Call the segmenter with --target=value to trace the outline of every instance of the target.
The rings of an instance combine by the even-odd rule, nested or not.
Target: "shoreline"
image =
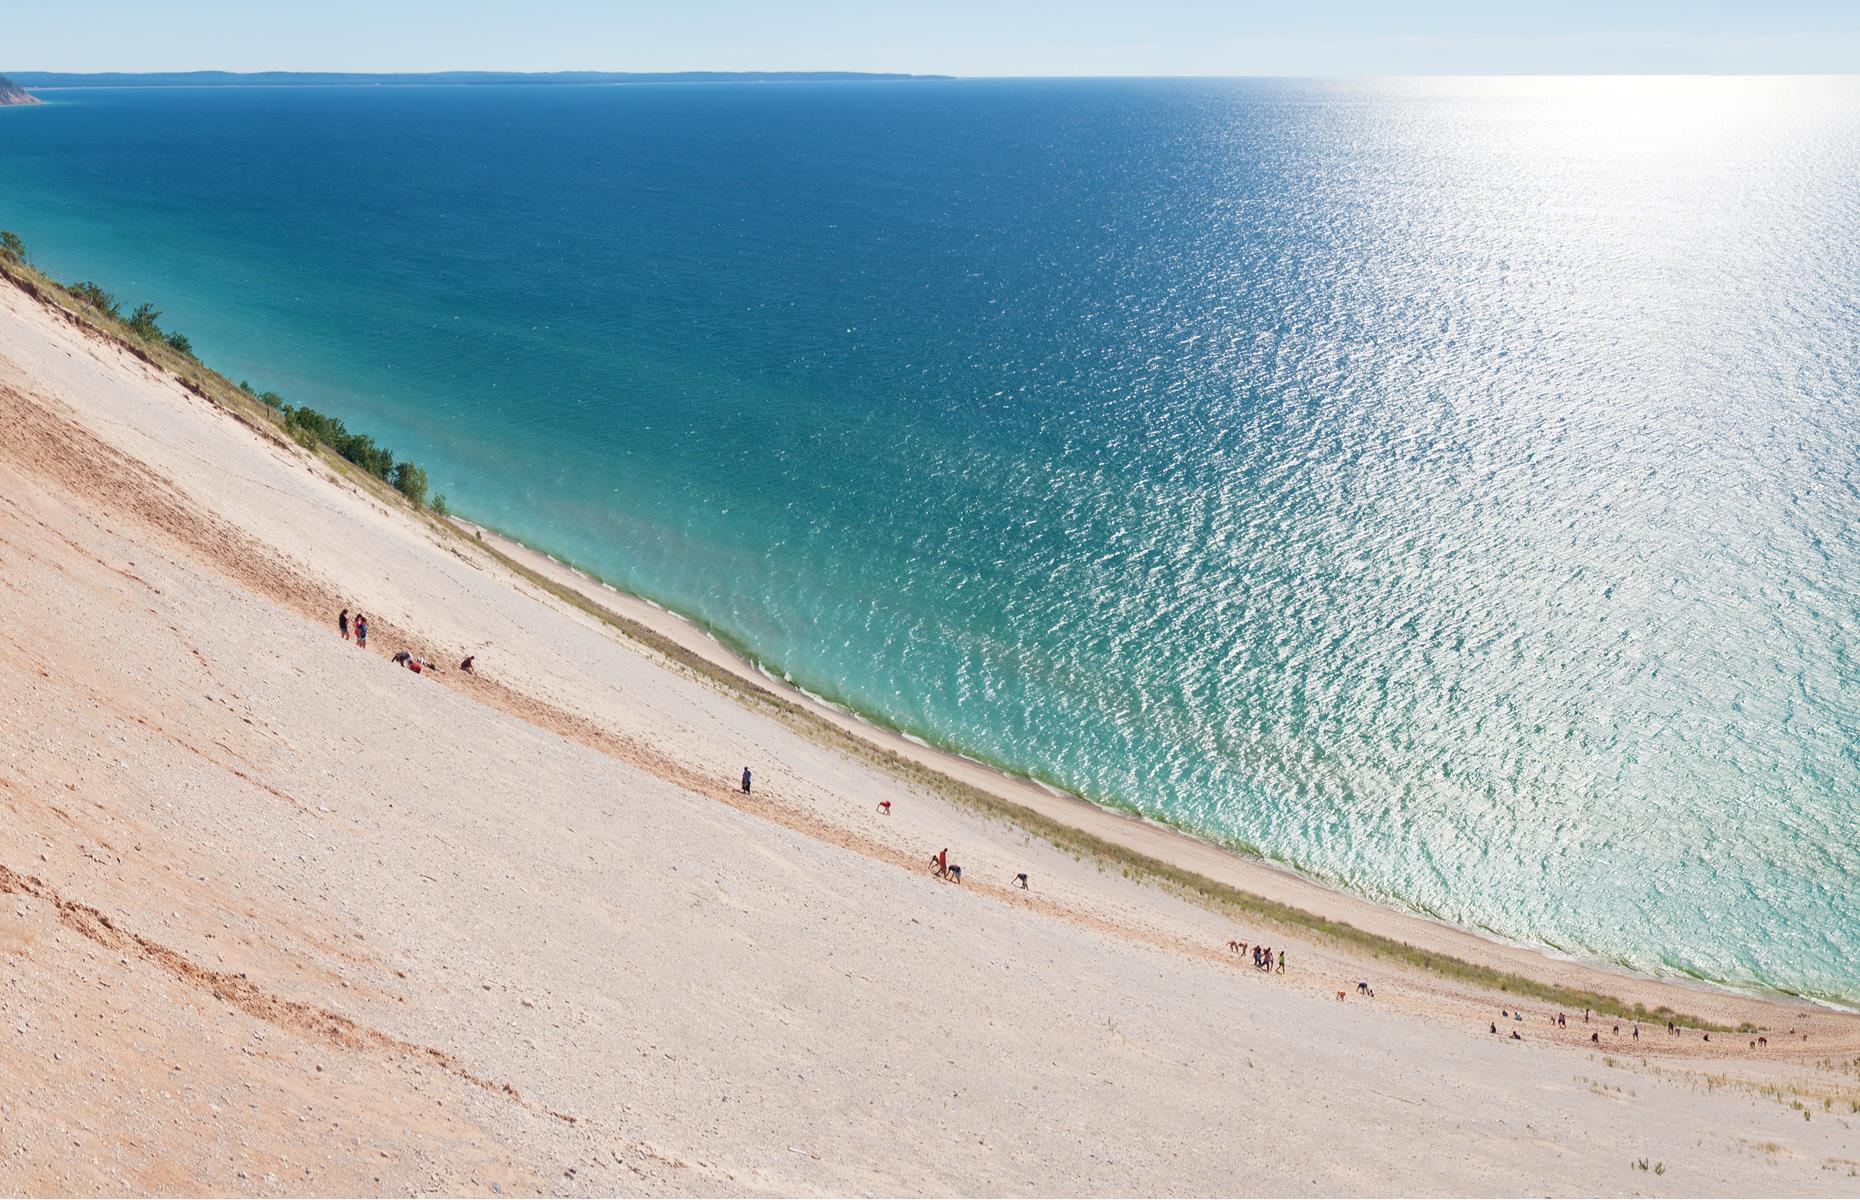
[[[1709,1021],[1713,1010],[1807,1005],[1835,1014],[1854,1015],[1860,1008],[1825,998],[1680,975],[1667,977],[1566,954],[1548,945],[1518,942],[1359,894],[1314,878],[1294,867],[1217,842],[1135,810],[1101,804],[1032,777],[1018,774],[896,729],[781,678],[693,619],[455,511],[440,519],[512,563],[578,595],[586,603],[646,629],[719,672],[736,685],[766,691],[871,750],[1060,825],[1327,922],[1342,922],[1370,935],[1539,982],[1547,987],[1596,992],[1632,1006],[1697,1013]],[[1013,823],[1012,812],[997,814]]]

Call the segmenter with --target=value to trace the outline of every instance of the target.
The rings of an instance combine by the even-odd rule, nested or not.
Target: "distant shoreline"
[[[88,73],[19,71],[7,73],[18,87],[31,91],[76,88],[202,87],[451,86],[547,85],[552,86],[688,83],[800,83],[950,81],[954,76],[872,72],[810,71],[559,72],[462,71],[390,73],[309,72],[234,72],[212,71],[132,73],[117,72]]]

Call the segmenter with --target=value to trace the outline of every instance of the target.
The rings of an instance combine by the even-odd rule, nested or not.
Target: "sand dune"
[[[0,286],[0,1045],[0,1192],[197,1192],[1271,1194],[1339,1193],[1854,1194],[1860,1186],[1860,1022],[1843,1015],[1619,978],[1395,915],[1157,830],[974,780],[1193,869],[1450,952],[1766,1030],[1761,1052],[1743,1035],[1552,1024],[1545,1004],[1525,1000],[1521,1043],[1487,1033],[1514,999],[1363,958],[1300,929],[1253,926],[1069,852],[896,774],[517,576],[474,540],[406,510],[43,308],[13,286]],[[1287,975],[1256,974],[1224,949],[1233,937],[1287,948]],[[333,614],[345,604],[376,622],[367,651],[337,638]],[[945,845],[966,869],[961,887],[934,880],[921,864]],[[418,677],[387,661],[403,646],[448,670]],[[753,796],[733,790],[745,763],[757,773]],[[480,676],[449,669],[470,652]]]

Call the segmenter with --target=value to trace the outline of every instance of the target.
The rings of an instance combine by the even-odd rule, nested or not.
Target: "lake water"
[[[1860,1000],[1860,82],[1618,79],[1481,81],[982,81],[829,85],[79,90],[0,114],[0,216],[50,272],[155,302],[213,366],[331,412],[426,466],[453,506],[697,618],[802,686],[926,739],[1265,854],[1350,889],[1504,936],[1642,970]]]

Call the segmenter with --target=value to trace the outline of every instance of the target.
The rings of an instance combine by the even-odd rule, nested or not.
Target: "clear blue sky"
[[[1860,72],[1860,0],[1644,0],[1541,2],[1434,0],[1071,0],[1066,4],[1007,0],[824,0],[784,3],[779,0],[321,0],[61,0],[6,6],[0,70],[510,70],[851,69],[982,75],[1319,74],[1573,72]]]

